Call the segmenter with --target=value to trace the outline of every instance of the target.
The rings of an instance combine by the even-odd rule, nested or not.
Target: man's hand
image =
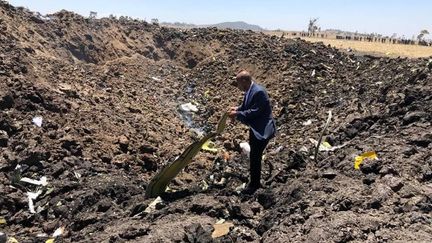
[[[234,122],[236,118],[237,112],[237,107],[230,107],[230,109],[226,112],[228,112],[228,116],[230,117],[232,122]]]
[[[230,110],[228,111],[237,111],[238,107],[230,107]]]
[[[237,115],[237,111],[230,111],[229,110],[228,115],[231,119],[235,119],[236,115]]]

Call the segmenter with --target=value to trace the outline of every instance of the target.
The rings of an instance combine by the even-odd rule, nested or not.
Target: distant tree
[[[396,39],[397,35],[397,33],[393,33],[391,37],[392,39]]]
[[[421,30],[419,34],[418,36],[417,34],[417,39],[418,41],[422,41],[424,37],[424,36],[429,34],[428,30],[424,29],[425,30]]]
[[[152,24],[154,24],[158,25],[159,24],[159,20],[156,18],[152,18],[151,21]]]

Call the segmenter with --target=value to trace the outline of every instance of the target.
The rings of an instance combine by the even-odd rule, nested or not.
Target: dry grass
[[[343,40],[320,38],[302,38],[311,42],[322,42],[327,45],[330,45],[337,48],[344,50],[350,48],[356,51],[370,54],[375,55],[394,57],[406,57],[413,58],[428,57],[432,56],[432,47],[413,45],[394,44],[374,42],[355,41],[351,40]]]
[[[322,42],[326,45],[330,45],[339,49],[345,51],[350,48],[355,51],[367,54],[375,55],[379,56],[398,57],[420,58],[421,57],[432,57],[432,47],[413,45],[391,44],[387,43],[373,42],[358,41],[350,40],[340,40],[333,38],[329,36],[329,38],[322,38],[300,37],[306,41],[315,42]],[[282,32],[269,32],[268,34],[280,36]],[[288,38],[296,38],[296,36],[284,35]]]

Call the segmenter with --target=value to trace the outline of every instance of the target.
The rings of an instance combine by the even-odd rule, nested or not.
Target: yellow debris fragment
[[[4,218],[0,218],[0,226],[2,224],[6,224],[6,220]]]
[[[226,111],[220,119],[217,126],[216,132],[217,134],[221,134],[225,128],[226,126],[226,121],[228,117],[228,113]]]
[[[19,243],[17,239],[13,237],[8,237],[7,243]]]
[[[234,226],[234,224],[229,222],[225,222],[227,223],[217,224],[217,223],[213,225],[214,229],[213,233],[212,234],[212,238],[217,238],[228,234],[230,230],[230,227]]]
[[[187,166],[198,153],[206,142],[211,139],[222,133],[226,125],[226,121],[229,113],[225,113],[220,119],[217,127],[216,132],[212,132],[208,134],[199,140],[195,142],[188,146],[178,158],[172,163],[165,167],[157,174],[153,177],[148,186],[146,190],[146,196],[151,198],[152,197],[156,197],[162,194],[166,189],[171,180],[185,167]]]
[[[322,146],[327,149],[331,149],[332,147],[332,145],[326,141],[325,141],[323,142],[322,142],[320,146]]]
[[[46,242],[44,243],[54,243],[54,239],[50,239],[46,240]]]
[[[366,152],[360,155],[355,157],[354,166],[355,169],[360,169],[360,165],[363,161],[365,159],[377,159],[377,155],[375,151],[368,151],[370,152]]]
[[[213,142],[209,140],[207,140],[202,146],[201,148],[206,151],[211,152],[215,152],[215,154],[218,150],[215,147],[215,146],[214,142]]]
[[[205,98],[209,98],[210,96],[210,90],[206,90],[204,93]]]

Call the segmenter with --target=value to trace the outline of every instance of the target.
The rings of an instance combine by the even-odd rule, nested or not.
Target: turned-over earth
[[[0,233],[21,242],[44,242],[50,238],[58,242],[276,242],[430,242],[432,233],[432,144],[431,126],[432,102],[432,63],[427,58],[413,59],[350,55],[321,44],[245,31],[210,28],[179,30],[130,19],[89,19],[64,10],[45,18],[0,0]],[[248,157],[241,152],[240,144],[248,141],[248,128],[237,123],[230,123],[222,134],[213,140],[215,150],[201,150],[191,163],[169,185],[169,189],[157,200],[145,197],[146,188],[153,177],[202,135],[214,130],[223,110],[241,102],[242,94],[231,84],[237,71],[247,69],[269,93],[278,134],[267,147],[263,162],[261,188],[251,195],[238,193],[249,176]],[[333,114],[315,163],[314,154],[316,142],[324,127],[329,111]],[[354,168],[355,157],[373,150],[377,159],[365,159],[358,170]]]

